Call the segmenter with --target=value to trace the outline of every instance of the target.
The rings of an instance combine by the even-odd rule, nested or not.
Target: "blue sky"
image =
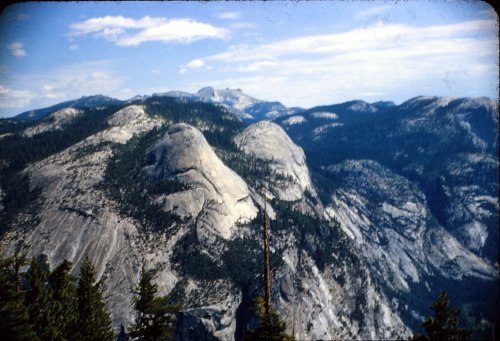
[[[104,2],[19,3],[7,7],[0,17],[0,116],[4,117],[88,95],[102,94],[122,99],[171,90],[194,92],[205,85],[220,88],[241,88],[247,95],[266,100],[278,100],[288,106],[310,107],[356,99],[369,101],[392,100],[398,103],[419,95],[466,97],[486,96],[498,99],[498,38],[497,15],[487,3],[472,1],[319,1],[261,2],[255,1],[181,2]]]

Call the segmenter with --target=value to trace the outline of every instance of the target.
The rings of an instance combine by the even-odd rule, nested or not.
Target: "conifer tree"
[[[55,318],[61,332],[61,337],[68,340],[72,339],[76,334],[78,329],[77,326],[78,317],[77,302],[77,296],[75,282],[75,277],[70,272],[73,264],[65,259],[61,264],[52,271],[49,277],[49,282],[53,292],[52,297],[55,310]]]
[[[433,302],[431,307],[434,312],[435,317],[429,316],[422,324],[428,336],[417,334],[409,339],[411,340],[464,340],[472,334],[468,331],[459,327],[459,323],[458,318],[461,310],[450,307],[446,292],[441,292],[436,302]]]
[[[25,284],[26,288],[25,299],[26,306],[28,310],[30,323],[32,324],[34,330],[40,339],[47,340],[54,340],[60,338],[60,330],[55,315],[55,310],[58,308],[53,304],[51,291],[47,284],[47,279],[48,275],[47,270],[48,267],[44,267],[40,259],[32,258],[29,269],[25,274]]]
[[[269,231],[269,224],[267,214],[267,197],[264,195],[264,211],[263,230],[264,234],[263,238],[264,256],[264,298],[258,297],[256,300],[255,312],[259,320],[259,327],[255,330],[251,330],[246,333],[245,340],[257,340],[280,341],[291,341],[295,338],[286,333],[286,323],[280,319],[277,313],[272,308],[270,303],[271,283],[269,260],[269,243],[268,239]]]
[[[24,294],[21,290],[19,269],[26,263],[26,256],[17,252],[14,257],[0,257],[0,340],[38,340],[38,338],[29,322],[29,314],[24,303]]]
[[[152,274],[145,270],[143,265],[140,281],[137,287],[137,292],[134,298],[134,308],[136,316],[135,322],[131,327],[130,337],[134,340],[146,340],[144,341],[167,340],[172,339],[175,328],[175,315],[181,308],[177,305],[168,305],[165,297],[156,297],[157,289],[157,285],[152,283]]]
[[[111,325],[110,315],[106,309],[106,305],[102,295],[101,282],[96,282],[96,270],[87,255],[81,265],[77,291],[78,323],[78,333],[76,339],[84,341],[105,340],[114,340],[114,334]]]
[[[262,297],[258,297],[256,300],[255,312],[259,320],[259,327],[255,330],[251,330],[246,333],[245,340],[248,341],[260,340],[265,341],[290,341],[294,340],[294,337],[287,334],[286,331],[286,323],[280,319],[277,313],[271,308],[266,312],[265,301]]]

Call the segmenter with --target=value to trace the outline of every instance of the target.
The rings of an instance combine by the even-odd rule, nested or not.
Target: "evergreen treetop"
[[[29,314],[24,303],[24,293],[21,289],[20,283],[21,281],[19,271],[20,267],[26,263],[26,256],[16,252],[15,256],[11,257],[0,257],[0,340],[39,340],[36,334],[33,330],[32,325],[29,320]]]
[[[134,299],[134,308],[136,316],[135,322],[131,327],[130,337],[134,340],[145,340],[149,341],[164,340],[172,340],[175,329],[175,315],[180,309],[180,305],[168,305],[165,297],[157,297],[157,285],[151,282],[153,277],[151,273],[145,270],[143,265],[140,277],[140,281],[137,287]]]
[[[428,335],[417,334],[410,338],[410,340],[464,340],[472,334],[467,330],[459,327],[459,322],[458,318],[460,314],[460,310],[449,306],[449,301],[446,292],[441,292],[436,302],[433,302],[431,307],[434,312],[434,317],[430,316],[424,321],[422,325]]]
[[[267,311],[264,300],[261,296],[256,299],[255,313],[259,319],[259,327],[255,330],[251,330],[246,333],[245,340],[248,341],[293,341],[294,337],[287,334],[286,331],[286,323],[280,319],[275,310],[271,308]]]
[[[96,282],[96,270],[87,255],[82,264],[80,271],[80,277],[78,283],[77,293],[78,319],[78,339],[87,341],[100,340],[114,340],[114,333],[111,326],[111,317],[106,309],[106,305],[102,295],[101,282]]]

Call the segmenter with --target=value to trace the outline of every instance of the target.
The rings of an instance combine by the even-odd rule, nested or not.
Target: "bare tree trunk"
[[[264,306],[266,314],[270,314],[270,293],[271,289],[270,278],[269,255],[269,251],[268,228],[267,205],[267,199],[264,195],[264,220],[263,224],[264,228]]]

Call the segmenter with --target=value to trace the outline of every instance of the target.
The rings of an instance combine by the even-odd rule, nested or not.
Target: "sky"
[[[287,106],[311,107],[359,99],[369,102],[392,100],[398,104],[416,96],[490,97],[498,100],[498,16],[489,4],[479,1],[353,1],[233,1],[187,2],[29,2],[10,5],[0,14],[0,117],[8,117],[25,111],[49,106],[67,100],[98,94],[123,99],[173,90],[179,90],[193,93],[203,87],[242,89],[245,94],[263,100],[280,101]]]

